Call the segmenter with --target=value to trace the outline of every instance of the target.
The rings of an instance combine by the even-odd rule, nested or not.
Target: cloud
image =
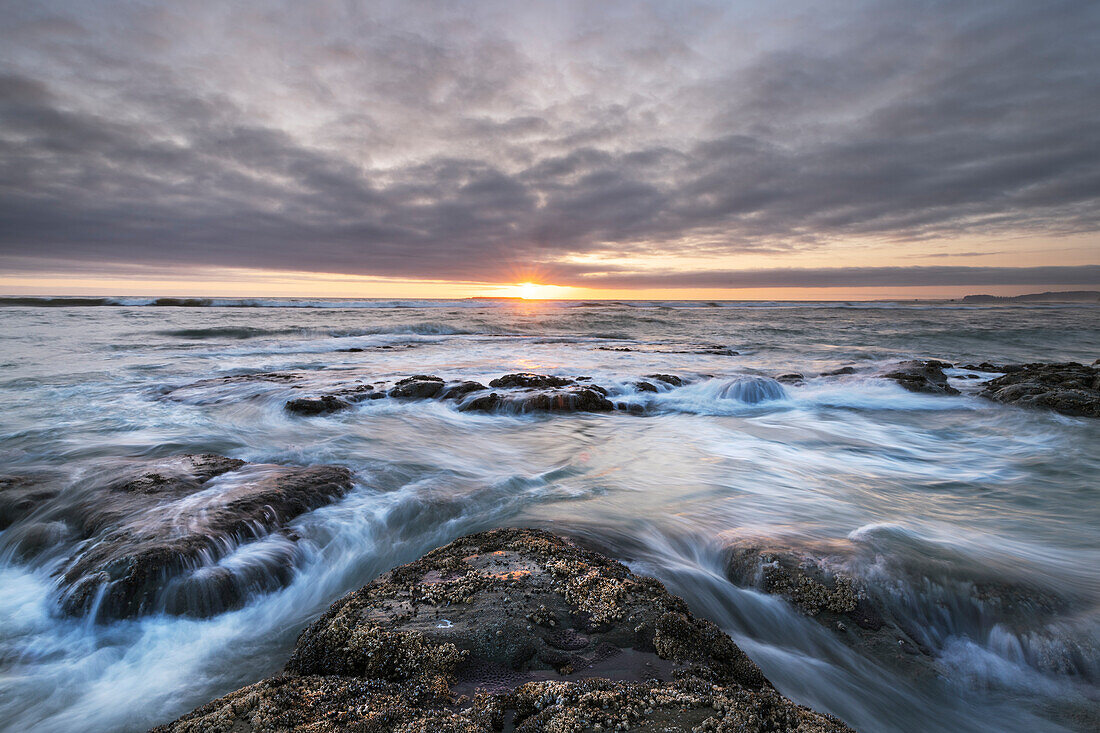
[[[589,287],[612,288],[799,288],[866,287],[955,286],[1063,285],[1100,286],[1100,265],[1093,266],[991,267],[916,266],[902,267],[854,267],[799,269],[777,268],[756,270],[635,273],[609,273],[565,278],[568,284]]]
[[[380,3],[364,8],[335,3],[186,3],[167,7],[53,2],[2,11],[0,74],[0,257],[79,270],[91,263],[240,267],[491,282],[512,279],[517,269],[535,267],[560,279],[640,287],[648,283],[738,283],[739,273],[628,274],[562,264],[592,252],[725,258],[745,253],[825,254],[838,242],[859,242],[907,258],[918,244],[943,238],[1096,233],[1100,218],[1100,7],[1093,2],[1058,0],[1050,3],[864,2],[831,7],[818,3],[755,7],[705,3],[510,4]],[[1025,285],[1051,282],[1041,269],[949,268],[962,285],[1033,276]],[[897,285],[908,276],[889,268],[876,275],[845,269],[852,283],[885,276]],[[917,279],[932,277],[931,268],[905,268]]]

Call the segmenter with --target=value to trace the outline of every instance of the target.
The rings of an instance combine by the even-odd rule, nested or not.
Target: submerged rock
[[[0,480],[0,530],[5,530],[14,523],[32,513],[42,502],[52,498],[58,494],[60,487],[40,476],[24,475],[1,475]]]
[[[815,616],[825,611],[835,614],[852,614],[859,606],[861,595],[851,577],[833,572],[817,558],[788,551],[779,551],[748,546],[735,548],[732,552],[729,566],[731,579],[737,584],[756,587],[767,593],[781,596],[808,615]],[[881,626],[881,619],[866,618],[862,623],[853,617],[860,625],[877,628]]]
[[[83,489],[86,495],[75,504],[75,514],[64,518],[84,541],[78,553],[58,571],[62,609],[73,616],[95,611],[97,618],[123,618],[156,611],[201,615],[216,613],[239,605],[250,590],[268,590],[288,582],[296,557],[295,536],[286,529],[289,520],[343,496],[353,486],[348,470],[334,466],[293,467],[251,464],[217,455],[183,455],[129,467],[118,478]],[[218,563],[242,545],[266,541],[265,552],[256,554],[251,564],[231,571]]]
[[[943,369],[953,367],[949,363],[933,360],[912,360],[899,363],[894,370],[884,375],[885,378],[893,380],[909,391],[921,393],[951,395],[958,395],[960,391],[949,385]]]
[[[1100,368],[1070,362],[1058,364],[1035,363],[1020,365],[1005,365],[994,370],[1003,374],[984,383],[980,396],[994,401],[1028,407],[1049,409],[1065,415],[1098,418],[1100,414]]]
[[[784,548],[778,549],[744,545],[732,548],[729,565],[729,577],[736,585],[752,587],[784,599],[800,611],[836,633],[855,649],[866,656],[885,662],[914,676],[934,678],[932,650],[920,640],[920,635],[907,630],[907,624],[893,617],[857,578],[833,567],[828,555]]]
[[[336,602],[327,613],[303,632],[283,675],[251,685],[202,707],[157,731],[179,733],[213,730],[331,732],[348,730],[425,731],[523,731],[638,730],[800,731],[838,733],[851,730],[839,721],[796,704],[776,692],[755,664],[716,626],[693,615],[656,580],[634,575],[622,565],[541,530],[506,529],[465,537],[392,571]]]
[[[732,583],[778,596],[837,635],[839,639],[864,656],[888,664],[911,677],[929,679],[936,678],[939,653],[960,637],[991,646],[995,655],[1010,640],[1019,652],[1012,659],[1046,673],[1093,680],[1100,678],[1094,637],[1089,629],[1078,629],[1072,621],[1083,608],[1058,593],[959,556],[948,562],[927,560],[937,554],[931,547],[910,553],[887,552],[881,537],[866,544],[841,540],[812,547],[740,542],[730,548],[728,574]]]
[[[782,399],[786,396],[786,392],[781,384],[777,380],[766,377],[751,375],[747,375],[736,378],[725,383],[719,388],[717,394],[718,398],[735,400],[748,404],[755,404]]]

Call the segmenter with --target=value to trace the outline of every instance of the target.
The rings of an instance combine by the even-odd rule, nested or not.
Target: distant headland
[[[1090,290],[1086,291],[1066,291],[1037,293],[1014,296],[998,296],[981,294],[964,296],[961,301],[965,303],[1008,303],[1031,302],[1075,302],[1100,303],[1100,291]]]

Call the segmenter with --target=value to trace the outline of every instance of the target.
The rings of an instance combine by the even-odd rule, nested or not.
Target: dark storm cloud
[[[811,4],[776,8],[652,2],[593,6],[405,3],[355,12],[340,3],[173,6],[172,10],[129,4],[50,3],[5,11],[0,38],[0,260],[8,269],[119,264],[234,266],[441,279],[505,281],[534,264],[555,281],[615,287],[741,287],[762,285],[1096,283],[1095,269],[881,268],[792,275],[720,272],[643,275],[575,265],[577,255],[790,253],[825,252],[837,240],[893,248],[903,257],[937,237],[1096,233],[1100,220],[1100,5],[1066,0],[1060,2]]]

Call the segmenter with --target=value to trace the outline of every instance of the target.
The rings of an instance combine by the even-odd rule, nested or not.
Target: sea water
[[[464,534],[499,526],[539,526],[574,537],[658,579],[733,636],[782,693],[866,731],[1088,731],[1100,717],[1100,423],[982,400],[966,370],[947,370],[960,397],[914,394],[879,376],[893,361],[936,357],[956,364],[1075,360],[1089,365],[1100,356],[1100,307],[1084,305],[971,305],[951,303],[616,302],[176,299],[0,299],[0,474],[53,473],[72,486],[103,460],[211,452],[265,464],[340,464],[354,471],[356,486],[344,499],[295,519],[300,558],[289,586],[251,597],[244,607],[208,618],[154,615],[109,622],[63,616],[57,607],[57,554],[27,560],[0,541],[0,729],[12,731],[141,731],[281,669],[299,632],[338,598],[384,571]],[[282,407],[301,392],[279,382],[197,382],[209,378],[272,371],[304,373],[318,391],[351,375],[386,381],[418,373],[484,382],[512,371],[589,377],[643,414],[488,414],[461,412],[446,402],[367,401],[335,414],[301,418]],[[869,585],[926,648],[913,672],[855,650],[837,633],[779,599],[729,581],[729,548],[746,544],[807,549],[845,547],[844,569]],[[1017,591],[1018,623],[997,623],[982,589],[992,582]],[[681,376],[687,386],[640,392],[633,383],[653,372]],[[788,372],[804,375],[802,385],[775,381]],[[855,373],[819,376],[847,366]]]

